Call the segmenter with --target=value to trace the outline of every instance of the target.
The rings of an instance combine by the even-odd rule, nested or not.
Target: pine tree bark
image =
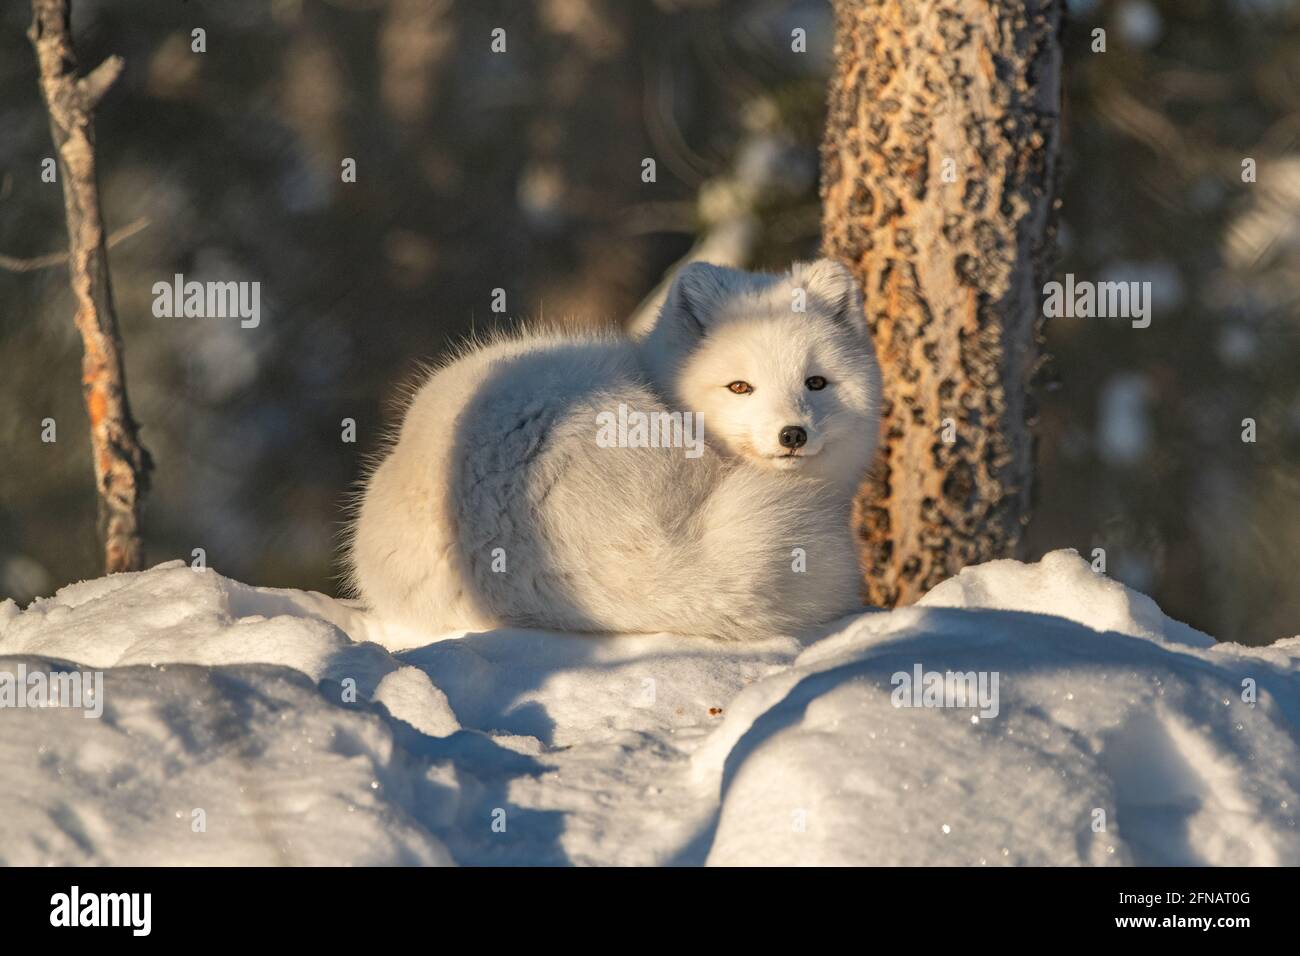
[[[836,57],[822,157],[823,240],[825,253],[849,263],[863,285],[866,308],[882,367],[885,403],[880,459],[856,501],[854,522],[863,546],[867,600],[882,607],[910,603],[966,565],[1018,554],[1031,503],[1034,408],[1030,391],[1039,363],[1042,290],[1054,244],[1055,188],[1060,118],[1062,0],[835,0]]]
[[[82,386],[90,424],[94,470],[100,503],[100,532],[104,543],[106,572],[137,570],[144,564],[139,511],[153,463],[140,441],[128,400],[121,342],[114,311],[95,162],[93,110],[122,70],[122,59],[111,57],[80,79],[71,37],[69,0],[32,0],[33,21],[28,35],[38,58],[40,88],[48,111],[52,136],[58,155],[69,238],[69,266],[72,290],[77,304],[75,322],[83,342]]]

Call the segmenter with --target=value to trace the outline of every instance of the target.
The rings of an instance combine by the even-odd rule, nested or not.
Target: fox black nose
[[[800,426],[787,426],[782,428],[779,434],[779,440],[781,445],[786,448],[792,449],[796,449],[807,443],[807,434],[805,429]]]

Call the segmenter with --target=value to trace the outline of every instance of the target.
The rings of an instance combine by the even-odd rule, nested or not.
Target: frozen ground
[[[853,617],[817,634],[751,643],[722,643],[671,636],[599,637],[510,630],[422,641],[381,631],[358,610],[317,594],[254,588],[180,563],[70,586],[26,609],[0,603],[0,673],[103,669],[102,717],[69,707],[0,707],[0,861],[12,864],[393,864],[666,864],[1300,864],[1300,637],[1257,649],[1221,644],[1165,617],[1149,599],[1096,574],[1073,552],[1056,552],[1034,565],[995,561],[936,587],[916,608]],[[996,716],[990,706],[898,707],[894,676],[918,668],[997,677]]]

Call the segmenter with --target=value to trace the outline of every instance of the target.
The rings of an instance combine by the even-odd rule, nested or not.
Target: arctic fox
[[[798,630],[842,616],[860,605],[858,563],[849,525],[850,500],[875,447],[879,423],[879,375],[856,284],[844,266],[825,259],[778,275],[759,275],[695,263],[675,281],[655,326],[639,343],[613,334],[526,333],[470,346],[433,373],[414,395],[394,445],[364,486],[348,556],[352,587],[380,617],[418,633],[487,629],[506,624],[569,630],[634,633],[667,631],[734,638]],[[704,453],[640,440],[598,441],[601,424],[628,410],[668,423],[674,413],[703,414]]]

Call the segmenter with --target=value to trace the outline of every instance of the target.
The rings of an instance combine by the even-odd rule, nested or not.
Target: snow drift
[[[0,861],[11,864],[1251,864],[1300,864],[1295,802],[1300,788],[1300,637],[1262,648],[1223,645],[1164,616],[1151,600],[1097,574],[1073,552],[1054,552],[1035,564],[1001,561],[966,570],[907,610],[862,613],[815,634],[751,642],[721,642],[667,635],[606,637],[513,630],[456,635],[410,647],[410,635],[389,635],[357,608],[313,593],[254,588],[178,563],[68,586],[22,611],[11,600],[0,605],[0,719]],[[30,675],[103,670],[102,716],[67,706],[16,706],[20,669]]]

